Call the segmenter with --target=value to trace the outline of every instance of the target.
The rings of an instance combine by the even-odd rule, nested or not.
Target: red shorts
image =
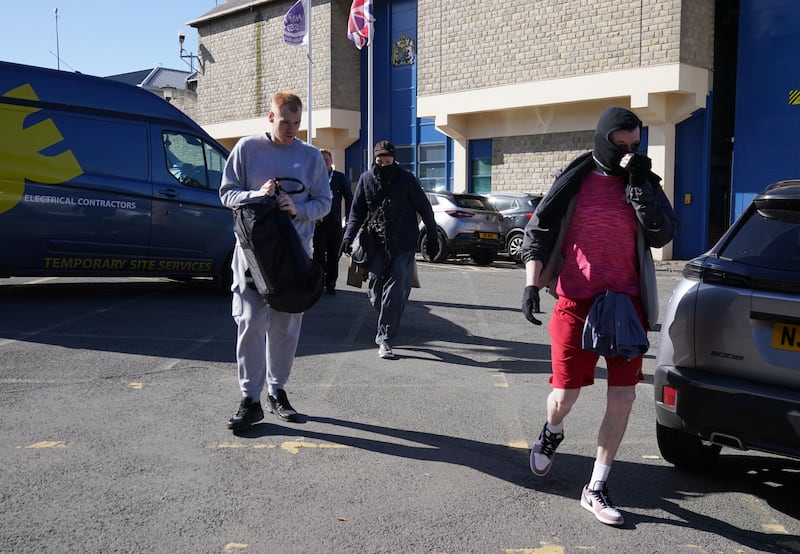
[[[575,389],[593,384],[596,365],[599,358],[599,353],[581,348],[582,336],[584,323],[595,299],[570,300],[564,297],[558,297],[549,326],[551,339],[552,374],[550,381],[554,388],[565,389]],[[609,386],[632,386],[643,380],[642,367],[642,355],[629,360],[622,356],[606,357]],[[634,307],[646,330],[647,326],[644,320],[640,298],[631,296]]]

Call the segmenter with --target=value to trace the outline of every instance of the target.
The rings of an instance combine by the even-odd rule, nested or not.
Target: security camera
[[[183,31],[181,30],[179,30],[178,35],[179,44],[181,45],[184,43],[185,39],[185,35]]]

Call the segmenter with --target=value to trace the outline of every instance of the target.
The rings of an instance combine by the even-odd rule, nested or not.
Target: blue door
[[[674,192],[674,208],[679,224],[673,240],[673,258],[683,260],[695,257],[707,249],[708,194],[710,177],[709,145],[710,117],[711,109],[701,109],[696,111],[687,119],[676,126],[676,146]],[[710,98],[706,104],[711,106]]]

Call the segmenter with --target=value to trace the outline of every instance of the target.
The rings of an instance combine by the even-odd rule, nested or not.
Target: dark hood
[[[619,162],[626,152],[612,143],[609,137],[612,132],[618,130],[633,130],[637,128],[641,129],[643,123],[632,111],[618,107],[609,107],[600,115],[594,136],[594,144],[593,155],[596,162],[606,173],[617,175],[626,175],[625,171],[619,167]]]

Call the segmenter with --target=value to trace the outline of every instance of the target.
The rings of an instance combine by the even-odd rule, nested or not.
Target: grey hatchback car
[[[662,323],[654,379],[657,443],[664,459],[683,469],[704,470],[711,467],[724,446],[740,450],[752,450],[800,458],[800,180],[777,182],[756,195],[748,207],[710,251],[688,262],[683,272],[683,279],[674,289]]]
[[[503,247],[503,217],[483,195],[438,191],[426,193],[431,204],[437,225],[437,233],[439,240],[439,253],[432,259],[427,255],[424,224],[420,223],[419,249],[426,261],[441,262],[454,255],[467,253],[477,265],[490,265],[496,258],[498,253]]]

